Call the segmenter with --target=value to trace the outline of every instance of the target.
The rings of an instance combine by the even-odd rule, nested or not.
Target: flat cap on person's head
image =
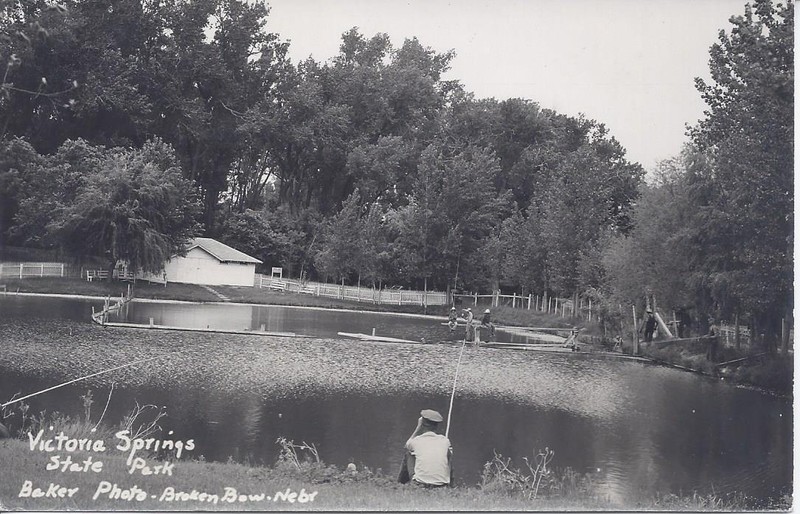
[[[421,417],[430,421],[438,423],[443,421],[443,418],[440,413],[434,410],[426,409],[421,411]]]

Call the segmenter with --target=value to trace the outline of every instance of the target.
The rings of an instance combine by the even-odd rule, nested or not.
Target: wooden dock
[[[339,336],[340,336],[358,339],[364,341],[384,342],[399,343],[422,344],[426,343],[423,341],[418,341],[382,336],[358,333],[337,332]]]
[[[500,326],[496,326],[494,330],[505,332],[514,335],[556,344],[563,344],[566,340],[566,338],[561,336],[539,332],[540,329],[536,328],[520,327]],[[560,329],[568,332],[571,329]]]
[[[504,349],[528,351],[534,351],[554,353],[581,353],[579,352],[575,352],[570,348],[566,348],[561,345],[555,344],[535,344],[513,343],[491,342],[481,343],[480,347],[499,349]]]

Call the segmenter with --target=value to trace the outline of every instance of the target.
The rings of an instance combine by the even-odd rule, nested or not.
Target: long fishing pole
[[[454,381],[449,407],[447,418],[447,423],[445,437],[448,437],[449,433],[450,424],[453,405],[456,388],[457,381],[460,368],[460,364],[467,341],[465,336],[459,356]]]
[[[50,391],[76,382],[126,367],[156,359],[157,357],[151,357],[151,358],[135,361],[112,368],[74,379],[64,383],[36,392],[20,398],[15,399],[0,405],[0,409],[15,403]]]

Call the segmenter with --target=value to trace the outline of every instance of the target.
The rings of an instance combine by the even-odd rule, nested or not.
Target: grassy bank
[[[232,302],[271,305],[283,305],[362,310],[381,312],[400,312],[422,314],[426,311],[422,306],[404,305],[384,305],[277,291],[252,287],[236,286],[213,286],[213,289],[224,295]],[[95,296],[118,296],[126,293],[129,282],[100,280],[89,282],[83,279],[71,278],[46,278],[8,279],[0,279],[0,285],[5,285],[7,291],[16,292],[67,294]],[[141,281],[131,285],[134,297],[150,299],[164,299],[197,302],[220,302],[220,298],[201,286],[192,284],[169,283],[165,286]],[[427,314],[444,315],[448,309],[443,306],[427,308]]]
[[[0,510],[138,510],[234,510],[238,511],[303,510],[489,511],[632,510],[743,510],[750,507],[743,497],[691,496],[666,495],[620,503],[592,495],[584,486],[586,479],[573,473],[548,473],[532,490],[530,477],[523,477],[513,468],[490,473],[488,464],[483,483],[475,487],[460,486],[431,490],[397,483],[394,479],[363,468],[340,469],[313,459],[303,459],[289,441],[276,464],[269,467],[179,459],[159,460],[152,452],[140,451],[128,462],[128,453],[117,450],[120,439],[106,426],[96,430],[89,424],[58,417],[47,424],[53,427],[51,438],[60,433],[71,439],[87,438],[104,441],[104,451],[49,452],[31,448],[29,435],[21,434],[24,439],[5,439],[0,442],[0,461],[15,473],[0,483]],[[49,470],[45,467],[57,455],[61,463],[68,457],[78,464]],[[771,508],[785,509],[791,506],[787,497]],[[88,459],[94,467],[84,472]]]
[[[717,359],[713,362],[708,360],[705,353],[706,348],[703,342],[687,342],[668,345],[661,347],[645,345],[642,350],[643,355],[658,361],[675,365],[716,377],[720,377],[738,384],[749,385],[787,396],[791,394],[793,385],[793,355],[763,354],[758,349],[725,347],[719,349]],[[721,366],[717,364],[746,358],[746,360]]]
[[[129,474],[124,456],[110,454],[101,458],[104,465],[101,473],[65,473],[45,470],[46,457],[30,451],[28,443],[23,441],[7,441],[0,444],[0,458],[9,469],[13,469],[16,479],[3,481],[0,485],[0,496],[4,509],[17,510],[253,510],[354,510],[526,510],[533,509],[550,510],[613,507],[601,502],[594,503],[554,501],[534,503],[500,494],[482,494],[480,490],[465,488],[423,490],[394,483],[387,478],[373,475],[365,470],[350,473],[322,466],[306,467],[306,471],[294,470],[287,466],[265,467],[251,467],[232,463],[176,462],[171,476]],[[78,489],[71,498],[19,498],[25,480],[30,480],[34,487],[46,489],[50,483]],[[105,481],[127,491],[134,486],[147,493],[141,501],[116,499],[106,492],[94,498],[100,484]],[[198,498],[185,501],[175,501],[168,487],[177,492],[200,492],[209,494],[206,502]],[[313,496],[313,500],[301,503],[280,499],[275,493],[288,491]],[[227,488],[235,488],[237,495],[265,495],[245,502],[228,501]],[[72,459],[84,460],[89,454],[75,454]]]
[[[224,295],[232,302],[271,305],[282,305],[361,310],[380,312],[395,312],[446,316],[450,306],[430,306],[426,309],[416,305],[400,305],[377,304],[279,291],[245,286],[213,286],[213,289]],[[121,281],[112,281],[102,280],[89,282],[85,280],[74,278],[46,277],[42,278],[6,279],[0,280],[0,285],[5,285],[7,291],[16,292],[67,294],[95,296],[118,296],[126,293],[129,283]],[[164,299],[197,302],[219,302],[220,298],[201,286],[192,284],[169,283],[165,286],[141,281],[131,285],[134,297],[150,299]],[[493,320],[499,324],[519,326],[572,326],[569,319],[525,309],[515,309],[508,307],[499,307],[492,309]],[[480,317],[481,309],[477,309],[476,314]]]

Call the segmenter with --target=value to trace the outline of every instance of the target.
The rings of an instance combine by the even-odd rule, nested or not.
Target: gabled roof
[[[261,264],[261,261],[244,253],[211,238],[198,237],[191,240],[186,249],[187,252],[198,247],[210,254],[221,262],[250,263]]]

